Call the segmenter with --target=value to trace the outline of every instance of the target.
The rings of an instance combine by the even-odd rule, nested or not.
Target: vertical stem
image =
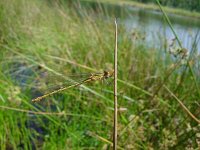
[[[117,22],[115,18],[115,43],[114,58],[114,131],[113,135],[114,133],[113,138],[113,150],[116,150],[117,148],[117,111],[118,113],[117,106]]]

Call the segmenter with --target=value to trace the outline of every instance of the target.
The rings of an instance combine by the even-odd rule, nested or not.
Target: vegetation
[[[66,86],[75,78],[69,78],[71,73],[90,72],[100,72],[105,69],[113,68],[114,30],[114,14],[106,13],[110,10],[100,7],[94,9],[90,7],[85,9],[79,2],[71,2],[42,0],[0,0],[0,103],[0,149],[106,149],[111,147],[113,127],[113,98],[112,85],[110,79],[103,84],[99,82],[89,83],[46,98],[38,103],[34,103],[30,100],[49,91],[49,86],[58,85],[63,81],[67,81]],[[165,48],[157,49],[148,47],[143,41],[143,35],[140,36],[137,32],[127,34],[125,27],[121,23],[119,27],[118,56],[119,65],[118,86],[119,90],[118,101],[120,110],[118,116],[118,149],[197,149],[200,141],[200,125],[191,116],[186,113],[177,100],[181,100],[194,116],[200,115],[199,92],[199,56],[194,46],[189,55],[180,47],[179,51],[172,48],[169,54]]]

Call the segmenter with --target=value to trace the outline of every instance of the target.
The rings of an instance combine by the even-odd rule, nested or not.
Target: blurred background
[[[117,17],[118,29],[118,116],[118,149],[196,149],[200,148],[200,126],[198,122],[200,111],[200,69],[199,56],[200,44],[200,2],[195,0],[93,0],[13,0],[0,0],[0,7],[0,139],[0,150],[19,149],[112,149],[113,121],[113,79],[88,83],[53,95],[45,98],[40,102],[34,104],[31,100],[52,91],[81,81],[89,77],[93,73],[99,73],[113,69],[115,38],[115,28],[114,21]],[[180,105],[180,101],[187,107],[187,111]],[[188,114],[189,110],[197,119]]]

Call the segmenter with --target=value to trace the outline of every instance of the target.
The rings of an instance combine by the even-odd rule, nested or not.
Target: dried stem
[[[200,120],[193,115],[189,110],[181,101],[174,93],[172,93],[170,89],[166,86],[164,86],[167,91],[174,97],[172,98],[175,98],[181,106],[188,114],[189,116],[199,124],[200,124]]]
[[[116,150],[117,148],[117,110],[118,112],[117,107],[117,22],[115,18],[115,43],[114,58],[114,126],[113,141],[113,150]]]
[[[26,113],[28,113],[38,115],[67,115],[63,112],[58,113],[52,112],[37,112],[29,110],[22,109],[10,107],[4,106],[0,106],[1,109],[3,109],[15,111]]]

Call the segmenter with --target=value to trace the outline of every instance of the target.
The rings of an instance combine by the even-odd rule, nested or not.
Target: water
[[[161,12],[142,9],[137,8],[128,6],[121,6],[105,4],[98,4],[94,2],[85,2],[81,5],[88,8],[92,8],[97,12],[97,14],[99,9],[105,11],[106,14],[111,16],[110,20],[113,20],[113,14],[119,18],[119,23],[125,26],[128,34],[129,34],[135,31],[139,32],[143,34],[144,34],[144,41],[147,46],[152,47],[159,48],[161,49],[175,37],[169,26],[165,20],[162,13]],[[191,51],[195,45],[199,53],[200,51],[200,20],[194,18],[168,14],[168,16],[177,35],[181,42],[183,47]]]
[[[129,11],[131,14],[131,16],[129,16],[124,19],[123,20],[127,30],[129,32],[135,29],[139,30],[141,32],[145,33],[145,34],[146,40],[145,38],[146,45],[148,45],[152,47],[156,47],[158,48],[163,46],[165,41],[169,42],[175,37],[169,26],[160,12],[143,10],[144,9],[130,8],[129,6]],[[175,31],[182,44],[183,47],[191,51],[194,45],[194,41],[196,40],[196,46],[199,52],[200,50],[200,20],[174,15],[169,15],[170,20]]]

